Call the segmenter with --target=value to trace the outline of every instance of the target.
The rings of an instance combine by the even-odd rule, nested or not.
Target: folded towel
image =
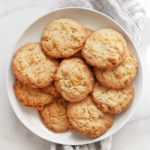
[[[112,18],[118,23],[125,29],[136,46],[138,46],[141,37],[141,33],[144,26],[146,13],[146,7],[144,4],[145,1],[141,0],[93,0],[55,0],[53,4],[53,5],[52,9],[56,9],[70,7],[80,7],[94,9],[104,13]],[[112,146],[112,138],[111,136],[103,140],[92,144],[77,146],[61,145],[53,143],[50,144],[50,150],[110,150]]]
[[[101,141],[90,144],[77,146],[63,145],[58,144],[54,143],[51,142],[50,146],[50,150],[111,150],[112,146],[112,136],[109,137]]]

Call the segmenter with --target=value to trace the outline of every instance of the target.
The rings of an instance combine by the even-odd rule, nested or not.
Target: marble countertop
[[[1,71],[0,78],[0,87],[1,91],[0,106],[0,149],[5,150],[9,149],[14,150],[18,149],[21,150],[49,150],[50,143],[38,137],[29,131],[18,119],[14,113],[8,99],[6,88],[6,81],[5,79],[6,75],[7,57],[15,44],[17,40],[26,27],[40,16],[45,13],[49,11],[52,5],[53,1],[43,0],[25,0],[27,1],[15,0],[12,1],[8,0],[0,0],[0,61],[0,67]],[[125,126],[118,131],[118,132],[113,135],[113,140],[112,144],[113,144],[112,150],[135,150],[148,149],[150,146],[150,100],[149,88],[150,82],[150,43],[149,39],[150,27],[150,10],[147,15],[147,20],[142,33],[141,43],[138,49],[139,49],[141,56],[143,65],[144,77],[144,86],[143,92],[141,98],[142,99],[136,111],[132,117]]]

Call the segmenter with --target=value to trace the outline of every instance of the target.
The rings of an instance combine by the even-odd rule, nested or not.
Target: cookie
[[[24,106],[34,107],[37,108],[41,108],[46,104],[51,103],[53,101],[53,97],[50,95],[43,92],[42,91],[40,88],[32,88],[19,82],[19,80],[16,80],[14,84],[14,91],[17,98]]]
[[[53,58],[67,58],[72,56],[76,53],[81,50],[85,42],[87,34],[86,30],[81,24],[76,21],[72,19],[66,18],[60,18],[49,23],[44,30],[41,37],[41,45],[43,49],[44,52],[49,56]]]
[[[15,53],[13,57],[12,64],[12,69],[15,76],[19,81],[33,88],[42,88],[47,86],[53,82],[54,78],[54,73],[55,73],[58,66],[58,61],[47,57],[42,51],[39,43],[28,43],[18,49]]]
[[[126,56],[124,60],[121,64],[116,67],[112,69],[102,69],[94,68],[94,71],[97,79],[102,85],[107,87],[109,88],[116,89],[120,89],[125,87],[129,85],[136,75],[137,73],[138,65],[136,57],[134,56],[130,50],[128,50],[126,54]]]
[[[99,109],[96,106],[92,101],[90,97],[88,96],[87,98],[80,102],[74,103],[69,103],[67,108],[67,112],[68,118],[72,126],[72,128],[76,130],[82,134],[86,135],[90,137],[97,137],[101,135],[107,131],[112,125],[114,121],[114,115],[109,113],[105,113],[103,112]]]
[[[78,58],[71,58],[67,59],[64,59],[60,64],[59,68],[58,68],[54,78],[55,82],[55,86],[59,93],[61,94],[63,98],[70,102],[77,102],[82,100],[91,92],[94,87],[95,80],[92,72],[89,68],[87,64],[82,60]]]
[[[46,105],[45,105],[43,109],[39,111],[41,119],[45,126],[49,129],[55,132],[62,132],[66,131],[70,129],[70,124],[67,117],[67,102],[62,98],[55,98],[53,102],[53,103]]]
[[[60,93],[56,90],[54,83],[50,84],[50,85],[46,87],[41,89],[44,93],[48,94],[54,97],[61,97]]]
[[[120,113],[126,109],[128,108],[132,101],[134,96],[134,90],[132,85],[130,85],[122,89],[118,90],[109,89],[103,86],[101,86],[98,82],[96,83],[91,95],[92,96],[92,100],[97,104],[97,106],[105,112],[107,112],[115,114]]]
[[[122,62],[125,56],[127,48],[125,39],[124,38],[120,33],[114,30],[105,28],[104,29],[100,29],[94,32],[88,37],[82,50],[82,54],[87,63],[91,65],[92,66],[99,68],[112,68],[116,66]]]

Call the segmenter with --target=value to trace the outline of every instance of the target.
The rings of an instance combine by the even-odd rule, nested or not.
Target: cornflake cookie
[[[81,50],[85,42],[87,35],[86,29],[80,24],[76,21],[72,19],[66,18],[60,18],[49,23],[44,30],[44,31],[41,37],[41,45],[43,49],[44,52],[49,56],[53,58],[67,58],[74,55],[76,53]]]
[[[60,97],[61,95],[56,89],[54,83],[50,84],[50,85],[46,87],[41,89],[44,93],[49,94],[54,97]]]
[[[39,111],[40,113],[41,119],[45,126],[49,129],[55,132],[62,132],[66,131],[70,129],[70,124],[67,117],[67,101],[66,101],[62,98],[55,98],[53,102],[53,103],[46,105],[45,105],[43,109]]]
[[[74,103],[69,103],[67,109],[67,114],[70,122],[73,128],[82,134],[86,135],[90,137],[97,137],[101,135],[107,131],[112,125],[114,121],[114,115],[108,113],[104,113],[99,109],[96,106],[92,101],[90,97],[88,96],[86,99],[80,102]]]
[[[39,43],[29,43],[19,48],[13,56],[12,65],[13,72],[16,78],[21,82],[33,88],[42,88],[47,86],[53,82],[54,78],[54,73],[55,73],[58,66],[58,61],[47,57],[42,51]]]
[[[61,93],[62,97],[68,101],[71,102],[77,102],[82,100],[91,92],[94,87],[95,80],[92,72],[84,61],[78,58],[71,58],[63,60],[62,61],[60,64],[60,67],[58,68],[54,78],[55,80],[55,86],[59,93]]]
[[[129,49],[124,60],[121,64],[116,67],[112,69],[98,69],[96,68],[94,69],[97,80],[103,85],[109,88],[116,89],[120,89],[125,87],[129,85],[136,75],[138,67],[138,64],[136,58]]]
[[[32,88],[23,84],[17,80],[16,80],[14,84],[14,91],[18,100],[25,106],[40,108],[41,108],[46,104],[51,103],[53,101],[53,97],[50,95],[43,92],[42,91],[40,88]]]
[[[85,44],[83,49],[82,50],[82,54],[87,63],[95,67],[100,68],[112,68],[116,66],[122,62],[125,56],[127,48],[125,39],[124,38],[121,34],[114,30],[105,28],[107,29],[101,29],[94,32],[88,37]]]
[[[132,85],[130,85],[120,90],[116,90],[105,88],[107,87],[102,86],[97,82],[95,85],[95,86],[91,95],[92,95],[92,99],[100,109],[101,109],[105,112],[107,112],[115,114],[119,113],[128,108],[132,101],[134,96],[134,90]]]

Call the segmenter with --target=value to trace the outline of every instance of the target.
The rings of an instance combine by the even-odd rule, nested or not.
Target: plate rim
[[[22,119],[20,114],[17,113],[17,110],[14,109],[15,106],[14,105],[12,102],[11,98],[11,94],[8,92],[9,90],[9,81],[8,81],[10,69],[11,67],[12,57],[16,46],[19,41],[19,40],[31,26],[39,20],[46,16],[51,14],[52,13],[57,13],[58,11],[71,10],[80,10],[93,11],[91,12],[96,13],[103,16],[104,17],[110,20],[114,23],[126,34],[135,50],[138,55],[140,62],[141,64],[141,58],[137,49],[135,46],[134,42],[132,41],[130,36],[129,35],[122,26],[118,24],[115,20],[103,13],[96,10],[91,9],[87,8],[75,7],[70,7],[68,8],[62,8],[54,10],[47,12],[40,16],[36,19],[32,21],[33,22],[29,24],[20,35],[15,44],[14,45],[13,49],[10,53],[10,59],[8,59],[7,71],[6,76],[6,84],[7,92],[9,101],[14,112],[17,117],[22,123],[26,128],[39,137],[41,137],[43,139],[47,140],[47,141],[56,143],[61,144],[77,145],[90,144],[99,141],[103,140],[104,139],[108,136],[107,135],[106,133],[106,137],[104,133],[103,139],[99,138],[101,137],[95,138],[93,138],[95,139],[90,141],[92,142],[84,142],[77,144],[79,143],[71,143],[55,141],[48,140],[46,137],[42,136],[35,131],[31,130],[31,129],[24,120],[25,119]],[[139,97],[138,104],[137,102],[136,106],[132,112],[126,119],[121,125],[121,126],[112,132],[111,135],[112,135],[121,129],[129,120],[132,116],[136,110],[140,102],[140,98]],[[142,81],[143,79],[143,70],[140,63],[141,77]],[[142,82],[141,80],[142,85],[141,90],[143,89],[143,81]],[[141,96],[142,90],[139,95]]]

